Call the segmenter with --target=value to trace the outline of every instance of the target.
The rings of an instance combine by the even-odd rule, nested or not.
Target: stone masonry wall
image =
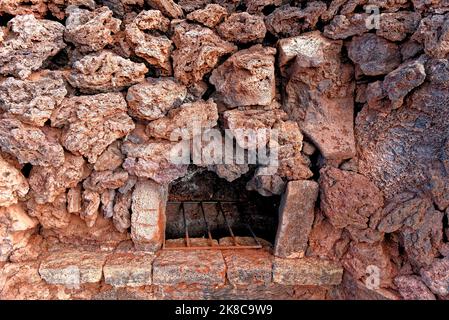
[[[449,295],[449,127],[449,1],[442,0],[55,0],[0,0],[0,299],[181,299],[206,298],[331,299],[447,299]],[[191,174],[197,168],[210,170],[229,182],[247,178],[246,190],[266,196],[282,196],[276,242],[255,250],[209,250],[185,251],[163,250],[166,223],[165,208],[171,182]],[[261,148],[277,154],[277,165],[238,163],[234,154],[230,162],[200,163],[187,156],[196,166],[173,161],[172,157],[182,145],[193,152],[191,144],[201,135],[217,132],[220,138],[232,134],[245,159]],[[275,130],[279,135],[251,141],[241,130]],[[226,145],[221,139],[202,143],[200,149]],[[230,240],[218,239],[217,246]]]

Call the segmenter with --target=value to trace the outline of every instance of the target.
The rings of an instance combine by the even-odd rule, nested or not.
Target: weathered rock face
[[[339,228],[346,228],[354,239],[358,241],[369,242],[373,242],[381,240],[383,235],[376,230],[376,227],[382,214],[382,209],[384,202],[383,196],[381,192],[370,180],[363,176],[353,172],[340,170],[332,167],[330,168],[325,168],[320,171],[321,205],[321,209],[334,227]]]
[[[161,78],[157,79],[151,78],[147,78],[145,82],[140,83],[129,88],[126,99],[127,100],[131,115],[138,118],[148,120],[154,120],[164,117],[169,110],[180,106],[186,97],[187,93],[186,87],[169,78]]]
[[[2,158],[0,156],[0,207],[6,207],[17,203],[19,198],[25,197],[29,190],[28,182],[21,172]]]
[[[38,20],[32,15],[24,15],[15,17],[8,22],[8,31],[5,38],[0,44],[0,74],[16,76],[23,79],[29,76],[31,72],[40,68],[46,59],[55,55],[66,46],[63,39],[64,26],[57,22],[46,20]]]
[[[120,93],[109,93],[90,96],[81,96],[66,98],[62,103],[60,107],[55,110],[52,116],[52,126],[64,127],[61,139],[64,147],[73,153],[85,156],[91,163],[95,163],[98,157],[107,148],[109,144],[122,137],[134,129],[134,124],[132,120],[126,113],[127,109],[126,101]]]
[[[227,10],[223,7],[218,4],[207,4],[204,9],[195,10],[187,15],[187,19],[193,21],[198,22],[210,28],[214,27],[222,21],[227,15]]]
[[[397,45],[373,34],[369,33],[358,37],[354,37],[348,47],[348,55],[353,62],[359,67],[362,73],[369,76],[376,76],[386,74],[394,70],[401,62],[401,56],[399,51]]]
[[[132,196],[131,236],[137,248],[147,251],[156,251],[160,249],[165,238],[165,204],[167,199],[168,193],[167,187],[149,180],[141,179],[136,184]]]
[[[318,195],[318,184],[313,181],[290,181],[287,185],[279,210],[279,224],[277,234],[274,255],[285,258],[303,258],[306,249],[310,231],[313,223],[315,202]]]
[[[237,48],[232,44],[221,39],[215,32],[208,28],[193,24],[183,23],[175,25],[172,39],[176,47],[172,55],[174,72],[175,77],[183,84],[188,85],[195,83],[202,80],[203,76],[213,70],[221,57],[232,52],[236,51]]]
[[[240,43],[247,43],[256,41],[261,40],[265,37],[266,29],[262,16],[252,15],[246,12],[241,13],[234,13],[229,16],[226,20],[217,27],[217,30],[220,36],[224,38],[225,40]]]
[[[210,81],[215,87],[220,96],[227,105],[231,107],[244,106],[265,106],[271,104],[275,94],[274,57],[276,50],[272,48],[264,47],[257,45],[248,49],[240,51],[232,56],[211,73]]]
[[[123,58],[109,51],[102,51],[85,56],[74,64],[70,74],[67,79],[71,85],[86,93],[91,93],[113,91],[118,91],[137,83],[143,81],[145,74],[148,70],[143,63],[135,63],[129,60]]]
[[[207,101],[199,101],[184,104],[179,107],[169,111],[167,116],[151,122],[147,128],[147,134],[151,137],[173,141],[177,141],[183,139],[190,139],[195,135],[195,131],[201,132],[203,130],[214,127],[217,123],[218,117],[218,112],[216,104],[211,100]]]
[[[284,39],[279,42],[279,61],[281,70],[290,63],[289,78],[286,88],[286,96],[284,100],[284,108],[291,118],[297,121],[301,129],[318,147],[325,158],[332,160],[338,160],[350,158],[355,155],[355,144],[353,132],[353,96],[352,69],[350,65],[342,63],[340,55],[342,45],[341,41],[334,41],[326,39],[317,32],[313,32],[293,38]]]
[[[448,299],[449,216],[449,148],[447,124],[449,100],[449,2],[436,0],[346,0],[318,1],[241,0],[0,0],[0,299],[242,299]],[[227,225],[218,208],[203,203],[213,240],[205,239],[202,212],[187,204],[183,216],[176,200],[238,199],[238,205],[223,204],[236,237],[218,236]],[[192,246],[219,246],[217,250],[175,250],[188,243],[183,236],[185,214]],[[251,225],[258,238],[240,237],[240,223]],[[229,250],[233,245],[262,247],[258,249]]]
[[[43,71],[31,75],[28,79],[20,80],[10,77],[0,83],[0,105],[1,109],[9,114],[13,115],[22,121],[29,124],[39,126],[43,126],[45,122],[49,119],[53,110],[61,103],[67,92],[62,75],[59,73],[48,71]]]
[[[47,137],[45,133],[40,129],[23,123],[16,119],[12,118],[4,118],[0,120],[0,149],[4,152],[16,157],[19,162],[23,164],[28,163],[39,166],[60,166],[64,161],[64,152],[62,146],[56,141],[50,137]]]

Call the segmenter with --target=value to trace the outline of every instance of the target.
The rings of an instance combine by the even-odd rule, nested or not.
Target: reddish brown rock
[[[21,172],[2,158],[0,156],[0,207],[6,207],[14,204],[18,202],[18,199],[25,197],[29,190],[28,180],[23,176]]]
[[[84,189],[86,189],[100,193],[104,192],[107,189],[117,189],[123,186],[127,182],[128,178],[128,173],[120,168],[114,171],[110,170],[100,171],[93,171],[88,178],[84,180],[83,185]]]
[[[210,82],[214,85],[222,100],[230,107],[243,106],[253,106],[257,105],[264,106],[270,105],[275,95],[274,56],[276,52],[275,48],[265,47],[260,45],[256,45],[248,49],[241,50],[230,57],[225,62],[212,72]]]
[[[240,43],[248,43],[252,42],[261,41],[265,37],[266,29],[265,24],[262,17],[257,15],[250,15],[248,12],[232,13],[226,20],[217,27],[217,31],[221,37],[228,41]]]
[[[419,42],[424,44],[424,51],[430,56],[434,58],[445,58],[449,52],[449,32],[445,26],[448,24],[449,14],[442,15],[436,14],[434,15],[430,15],[422,19],[416,32],[411,39]]]
[[[178,18],[182,18],[184,14],[181,6],[176,3],[172,0],[146,0],[147,3],[152,7],[159,10],[165,15],[169,16],[169,17],[174,19]]]
[[[370,30],[366,27],[366,23],[368,15],[364,13],[361,14],[357,13],[352,15],[339,15],[335,16],[331,22],[325,26],[323,34],[327,37],[335,40],[346,39],[350,37],[364,34]]]
[[[106,149],[97,159],[93,168],[97,171],[114,170],[121,166],[124,157],[123,156],[120,149],[121,145],[120,141],[115,141],[109,145]]]
[[[342,263],[345,269],[351,273],[356,279],[362,279],[363,282],[368,283],[374,288],[391,286],[393,280],[397,273],[397,269],[390,259],[387,247],[385,244],[380,242],[372,244],[360,242],[361,243],[351,242],[348,250],[342,259]],[[379,277],[375,279],[373,277]]]
[[[261,168],[258,168],[254,176],[248,182],[246,185],[246,189],[250,191],[256,191],[260,194],[264,196],[280,195],[284,192],[285,188],[285,183],[281,177],[277,175],[268,175],[261,171]]]
[[[399,49],[397,45],[373,34],[369,33],[361,36],[354,37],[348,46],[348,55],[353,62],[358,66],[363,74],[370,76],[376,76],[386,74],[397,68],[401,62],[401,57]]]
[[[217,105],[212,100],[207,101],[198,101],[190,103],[186,103],[177,108],[170,110],[165,117],[150,122],[146,131],[150,137],[165,139],[172,141],[178,141],[182,139],[191,139],[195,134],[195,132],[201,133],[202,130],[211,128],[217,125],[218,115]]]
[[[265,249],[261,249],[259,250],[226,250],[222,251],[225,263],[226,263],[226,270],[227,278],[231,284],[235,286],[262,285],[270,285],[272,278],[272,270],[273,256]]]
[[[38,204],[35,199],[30,199],[27,203],[28,214],[31,216],[36,218],[42,226],[43,228],[52,229],[61,229],[67,227],[70,221],[70,214],[67,210],[66,201],[66,193],[61,193],[50,203]]]
[[[136,23],[127,24],[125,31],[127,40],[132,47],[136,55],[146,60],[151,65],[158,69],[161,75],[172,75],[172,68],[170,60],[172,49],[172,41],[164,35],[160,36],[149,34],[144,32],[145,29],[140,30]]]
[[[435,259],[430,267],[425,268],[421,269],[420,273],[423,281],[430,289],[434,293],[438,295],[444,296],[449,294],[449,273],[447,272],[449,269],[449,259],[445,258],[446,259]]]
[[[417,60],[415,61],[403,64],[393,71],[388,74],[385,78],[383,83],[383,87],[393,104],[393,108],[396,108],[402,106],[404,97],[415,88],[421,85],[425,81],[426,75],[424,64],[422,61]]]
[[[153,78],[147,78],[145,82],[129,87],[126,99],[128,103],[130,114],[135,117],[147,120],[155,120],[164,116],[170,109],[179,107],[186,97],[187,93],[186,87],[169,78],[161,78],[157,79]]]
[[[28,79],[20,80],[10,77],[0,83],[0,108],[4,111],[16,117],[20,120],[31,125],[42,126],[50,117],[53,110],[61,103],[67,92],[62,75],[58,72],[46,71],[42,71],[31,75]]]
[[[40,18],[44,17],[47,11],[47,3],[46,5],[47,0],[3,0],[0,4],[0,15],[5,13],[12,15],[26,15],[31,14],[35,16],[36,18]]]
[[[113,12],[106,7],[101,7],[93,11],[77,8],[79,7],[69,7],[67,10],[68,16],[65,22],[66,29],[64,34],[65,40],[74,44],[80,52],[84,52],[97,51],[102,49],[107,45],[113,43],[113,37],[111,36],[119,31],[121,22],[120,20],[112,17]]]
[[[51,284],[60,284],[73,289],[79,289],[80,285],[86,283],[95,283],[100,281],[102,277],[102,269],[106,259],[106,254],[100,251],[95,251],[91,252],[87,251],[68,249],[64,249],[62,250],[50,253],[42,262],[39,267],[39,273],[42,279]]]
[[[122,137],[134,129],[134,124],[132,120],[126,113],[127,109],[126,101],[120,93],[109,93],[105,94],[99,94],[92,96],[77,96],[65,99],[59,108],[52,114],[52,126],[63,127],[62,144],[70,151],[75,154],[86,156],[91,163],[95,163],[98,157],[105,151],[109,144]]]
[[[402,12],[388,13],[382,13],[379,18],[380,28],[376,31],[377,35],[381,36],[390,41],[395,41],[397,42],[402,41],[410,34],[414,33],[418,26],[421,18],[421,14],[415,12],[400,11]]]
[[[65,162],[61,166],[55,167],[50,167],[34,166],[31,171],[29,179],[29,183],[32,191],[33,191],[35,201],[39,204],[43,204],[49,202],[53,202],[59,194],[65,192],[66,188],[75,188],[79,182],[86,177],[90,173],[82,156],[75,156],[69,153],[65,153]]]
[[[302,258],[306,250],[308,241],[309,234],[311,230],[314,218],[314,210],[315,204],[318,194],[318,184],[313,181],[301,180],[303,181],[291,181],[288,183],[279,208],[279,222],[274,250],[274,254],[279,257],[288,258]]]
[[[131,287],[151,285],[152,281],[152,263],[155,257],[152,255],[141,255],[122,253],[115,253],[108,257],[103,268],[105,283],[109,284],[115,287]]]
[[[291,259],[275,258],[273,266],[273,281],[280,284],[289,285],[323,286],[330,285],[337,285],[342,281],[343,269],[337,264],[327,260],[322,260],[314,258]]]
[[[180,250],[163,250],[154,261],[153,266],[153,283],[156,285],[169,285],[190,284],[196,284],[212,286],[219,286],[225,284],[226,268],[225,263],[221,252],[213,250],[198,250],[194,251]]]
[[[8,31],[4,40],[0,44],[0,74],[7,75],[12,75],[23,79],[29,76],[31,72],[40,68],[46,59],[55,55],[66,46],[63,39],[64,26],[57,22],[46,20],[38,20],[32,15],[22,15],[13,18],[8,23]]]
[[[113,91],[118,91],[144,80],[145,74],[148,70],[143,63],[136,63],[121,57],[109,51],[102,51],[85,56],[74,63],[71,72],[67,79],[71,85],[86,93],[91,93]]]
[[[44,132],[38,128],[23,123],[13,118],[4,118],[0,120],[0,149],[4,152],[14,156],[21,164],[30,163],[33,165],[46,166],[60,166],[64,161],[64,154],[62,146],[56,141],[46,136]]]
[[[187,15],[187,19],[193,21],[198,22],[210,28],[214,28],[218,24],[228,15],[227,10],[218,4],[208,4],[202,9],[196,10],[192,12]]]
[[[82,209],[80,213],[80,217],[85,221],[88,227],[93,227],[95,224],[98,216],[101,198],[99,193],[94,192],[90,190],[84,190],[82,194]]]
[[[435,300],[435,297],[429,289],[418,276],[410,275],[408,276],[399,276],[394,279],[394,284],[398,287],[398,291],[405,300]]]
[[[16,204],[6,207],[0,207],[0,262],[7,261],[10,254],[15,250],[25,247],[31,235],[36,231],[36,227],[38,224],[37,220],[29,216],[26,212],[24,207],[20,204]]]
[[[169,28],[170,24],[170,20],[163,15],[160,10],[143,10],[134,18],[133,23],[135,23],[140,30],[158,30],[162,32],[167,32]]]
[[[49,9],[52,14],[52,15],[61,20],[66,16],[66,12],[65,11],[67,7],[71,5],[75,6],[79,6],[91,9],[91,10],[95,9],[96,4],[94,0],[47,0],[48,9]]]
[[[186,174],[187,172],[187,165],[176,163],[170,158],[174,154],[180,145],[176,142],[172,142],[164,140],[151,140],[143,142],[135,143],[128,141],[124,142],[122,146],[122,150],[126,157],[122,167],[134,176],[150,178],[159,183],[166,184]]]
[[[279,40],[278,44],[279,50],[279,61],[281,69],[289,63],[293,64],[287,72],[291,75],[285,88],[286,94],[284,101],[284,109],[289,115],[291,119],[297,121],[303,133],[305,133],[320,150],[324,157],[331,160],[340,160],[350,158],[355,154],[355,144],[353,130],[353,112],[354,106],[353,97],[354,85],[352,81],[352,67],[342,62],[340,56],[342,42],[325,39],[319,32],[311,32],[298,37]]]
[[[81,189],[80,185],[75,186],[77,187],[71,188],[69,189],[67,193],[67,211],[70,213],[80,214],[82,203]]]
[[[276,9],[269,15],[265,19],[268,31],[279,37],[291,37],[299,35],[305,31],[314,29],[323,11],[326,10],[326,3],[319,1],[314,1],[306,3],[306,7],[302,9],[298,7],[293,7],[288,4]]]
[[[332,167],[326,167],[320,171],[320,179],[319,181],[321,190],[320,197],[321,201],[320,205],[321,209],[332,225],[337,228],[347,228],[353,238],[359,241],[373,242],[381,240],[383,235],[376,230],[376,227],[382,214],[382,209],[384,202],[383,194],[369,179],[359,174],[353,172],[340,170]]]
[[[313,256],[321,258],[335,259],[339,255],[336,251],[337,242],[340,241],[341,243],[345,242],[342,235],[342,229],[337,229],[321,214],[316,214],[314,224],[309,234],[308,241],[307,256]]]
[[[197,25],[183,22],[174,26],[174,33],[172,39],[176,47],[172,55],[174,72],[175,78],[185,85],[189,85],[202,80],[203,76],[213,70],[221,57],[237,50],[236,46],[223,40],[214,32],[211,29]]]
[[[150,180],[141,179],[136,184],[132,196],[132,200],[131,233],[131,237],[136,247],[142,250],[155,252],[160,249],[165,238],[165,224],[166,220],[165,213],[166,202],[168,194],[168,190],[166,186],[160,185]]]
[[[179,0],[178,3],[182,8],[184,12],[188,12],[189,13],[196,10],[204,8],[207,5],[213,2],[211,1],[213,0]]]
[[[116,194],[115,201],[113,209],[113,222],[115,227],[118,231],[123,233],[127,231],[131,226],[131,210],[132,198],[132,194],[130,191],[125,193],[120,193],[120,192]]]
[[[276,7],[281,5],[282,1],[280,0],[244,0],[246,7],[247,12],[251,13],[252,14],[258,13],[262,13],[265,8],[268,8],[272,6]]]

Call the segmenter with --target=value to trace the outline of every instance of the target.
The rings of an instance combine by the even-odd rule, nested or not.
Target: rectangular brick
[[[187,250],[162,250],[154,261],[153,266],[153,284],[158,285],[198,284],[207,285],[223,285],[225,281],[226,268],[221,251],[211,250],[197,250],[193,251]]]
[[[103,268],[105,283],[109,284],[115,287],[124,287],[128,286],[133,287],[151,285],[152,281],[152,264],[155,256],[151,254],[140,255],[129,253],[116,253],[109,256]]]
[[[342,279],[343,271],[342,267],[331,261],[306,257],[308,258],[294,259],[275,258],[273,268],[273,281],[280,284],[289,285],[309,285],[313,286],[336,285],[340,284]]]

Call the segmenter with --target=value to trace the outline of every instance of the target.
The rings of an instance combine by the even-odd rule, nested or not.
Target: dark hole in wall
[[[32,165],[30,163],[26,163],[22,168],[21,171],[24,176],[24,177],[29,178],[30,172],[32,168]]]
[[[278,221],[278,209],[281,196],[265,197],[256,192],[246,190],[246,183],[252,176],[254,170],[231,182],[219,177],[213,172],[192,165],[187,175],[172,183],[170,187],[168,201],[202,201],[221,200],[223,210],[230,225],[236,236],[252,236],[247,228],[248,224],[258,237],[274,243]],[[167,218],[166,225],[166,239],[184,238],[185,234],[184,218],[178,204],[168,204],[166,214]],[[214,239],[231,236],[226,223],[216,204],[203,204],[206,219]],[[185,215],[189,231],[189,237],[207,237],[207,230],[200,206],[196,204],[185,204]],[[227,203],[227,201],[236,201],[237,203]]]

